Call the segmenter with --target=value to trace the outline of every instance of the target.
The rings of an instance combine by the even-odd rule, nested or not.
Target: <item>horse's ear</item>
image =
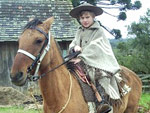
[[[43,22],[43,24],[46,30],[49,30],[52,23],[53,23],[54,19],[54,17],[51,17],[47,19]]]

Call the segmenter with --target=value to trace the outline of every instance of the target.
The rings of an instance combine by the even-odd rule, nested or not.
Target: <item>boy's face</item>
[[[89,12],[87,12],[83,13],[82,15],[80,15],[79,19],[81,24],[82,24],[83,27],[87,28],[91,26],[93,24],[94,20],[94,16]]]

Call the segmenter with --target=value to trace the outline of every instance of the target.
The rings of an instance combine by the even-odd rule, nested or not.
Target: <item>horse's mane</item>
[[[24,30],[25,31],[27,29],[33,29],[38,25],[44,23],[41,21],[37,18],[36,18],[32,20],[25,25]],[[58,48],[60,54],[63,59],[62,54],[59,44],[57,43],[59,42],[56,42],[55,38],[54,41],[55,43]]]
[[[37,18],[34,19],[26,24],[24,28],[24,30],[29,29],[33,29],[38,25],[44,23],[41,21]]]
[[[64,60],[60,46],[57,41],[53,38],[56,45],[60,54],[62,59]]]

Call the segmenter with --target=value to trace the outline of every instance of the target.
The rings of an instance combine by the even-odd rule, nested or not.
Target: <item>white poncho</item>
[[[115,73],[120,69],[119,65],[115,57],[110,44],[108,40],[105,36],[101,27],[98,22],[94,22],[94,24],[90,27],[86,29],[81,26],[79,28],[74,39],[70,45],[69,48],[71,48],[75,46],[76,45],[80,46],[82,48],[82,52],[81,53],[78,57],[80,57],[86,64],[91,66],[97,68],[108,71],[108,72]]]

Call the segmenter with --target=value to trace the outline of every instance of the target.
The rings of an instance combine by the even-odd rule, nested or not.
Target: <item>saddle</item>
[[[99,103],[102,99],[99,92],[103,92],[103,90],[101,87],[100,90],[98,86],[97,89],[94,84],[91,81],[88,75],[87,76],[85,72],[84,71],[84,70],[80,64],[74,64],[71,62],[70,61],[67,65],[68,68],[73,74],[74,72],[73,76],[74,74],[77,79],[81,87],[82,91],[84,97],[87,102],[93,102],[98,101]],[[116,80],[118,80],[117,82],[121,98],[128,93],[131,89],[130,87],[126,85],[127,81],[123,76],[122,78],[122,71],[120,72],[119,73],[114,76],[116,76]],[[105,98],[111,103],[113,103],[111,104],[115,103],[115,101],[106,96]]]
[[[83,69],[81,65],[78,63],[79,64],[74,64],[70,62],[67,64],[67,66],[71,71],[72,72],[73,72],[79,83],[81,87],[82,91],[83,94],[86,101],[89,102],[94,102],[96,98],[99,102],[101,102],[102,99],[98,91],[95,86],[91,81],[88,75],[87,76]]]

